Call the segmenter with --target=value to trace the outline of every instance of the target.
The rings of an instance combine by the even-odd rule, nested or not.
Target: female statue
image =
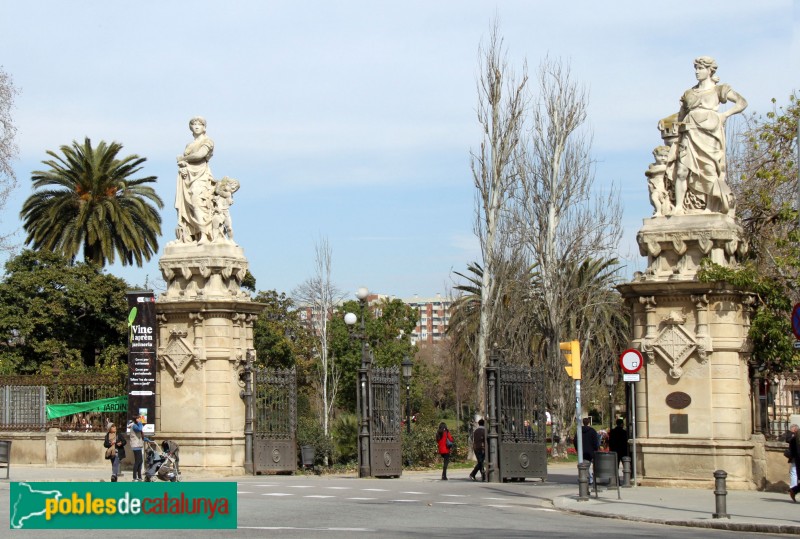
[[[177,183],[175,207],[178,213],[178,226],[176,232],[177,240],[184,243],[194,242],[206,243],[212,240],[212,229],[214,182],[209,163],[213,153],[214,143],[206,134],[206,120],[201,117],[195,117],[190,120],[189,125],[194,138],[186,147],[184,153],[177,157],[179,171]]]
[[[694,60],[695,74],[699,84],[685,91],[681,99],[681,108],[678,115],[679,127],[679,140],[671,147],[667,167],[667,179],[673,183],[675,191],[675,215],[691,209],[699,209],[726,214],[733,213],[734,205],[733,195],[726,181],[725,142],[724,122],[731,115],[742,112],[747,106],[747,101],[727,84],[717,84],[720,80],[715,74],[718,66],[712,57],[702,56]],[[734,106],[723,112],[718,112],[719,105],[731,101]]]

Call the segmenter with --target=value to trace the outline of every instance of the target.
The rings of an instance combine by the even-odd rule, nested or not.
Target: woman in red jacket
[[[454,446],[454,440],[445,423],[443,422],[439,425],[435,440],[437,441],[439,454],[443,457],[443,463],[442,480],[448,480],[446,475],[451,451]]]

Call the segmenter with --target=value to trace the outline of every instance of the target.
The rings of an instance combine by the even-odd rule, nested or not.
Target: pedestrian
[[[437,440],[439,454],[443,457],[443,463],[442,480],[447,480],[447,472],[451,451],[454,447],[454,440],[445,423],[441,422],[438,428],[436,436],[436,442]]]
[[[534,433],[531,425],[529,420],[525,419],[523,423],[523,437],[526,442],[534,442]]]
[[[582,454],[583,460],[592,463],[595,452],[599,449],[599,437],[596,430],[590,426],[590,418],[586,417],[582,421],[583,424],[581,428]],[[589,484],[593,484],[593,474],[591,466],[589,468]],[[577,432],[573,444],[577,451]]]
[[[106,447],[106,459],[111,460],[112,470],[111,482],[116,482],[119,472],[120,461],[125,458],[125,449],[126,441],[123,436],[118,436],[116,426],[112,424],[109,428],[104,441],[104,447]]]
[[[476,475],[479,471],[481,475],[481,481],[485,482],[485,471],[484,467],[486,443],[485,421],[481,418],[478,422],[478,426],[473,433],[473,450],[477,460],[477,463],[473,469],[469,476],[471,480],[476,481]]]
[[[800,452],[798,446],[798,441],[797,436],[798,428],[798,424],[791,424],[787,436],[789,444],[788,455],[788,461],[790,464],[790,486],[789,495],[794,503],[796,500],[796,494],[800,491],[800,487],[798,484],[798,465],[800,465]]]
[[[618,468],[623,458],[628,456],[628,431],[623,426],[624,422],[621,418],[616,420],[616,426],[610,431],[608,445],[609,443],[609,451],[617,453]]]
[[[128,424],[130,446],[134,456],[133,479],[131,480],[135,482],[142,481],[143,447],[143,426],[141,416],[136,416]]]

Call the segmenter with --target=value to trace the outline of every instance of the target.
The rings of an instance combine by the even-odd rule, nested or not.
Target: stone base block
[[[179,433],[159,432],[156,436],[156,442],[171,440],[179,445],[180,468],[185,479],[189,479],[193,472],[205,475],[209,474],[222,476],[241,475],[245,474],[244,465],[244,436],[224,435],[215,436],[202,433]]]
[[[687,439],[647,438],[636,440],[638,483],[643,486],[684,487],[714,489],[714,471],[723,470],[728,473],[726,482],[728,490],[756,490],[757,486],[753,471],[753,457],[756,449],[754,443],[750,441]]]

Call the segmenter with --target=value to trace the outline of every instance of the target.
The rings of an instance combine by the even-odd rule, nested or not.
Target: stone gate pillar
[[[664,144],[654,150],[655,161],[646,172],[654,215],[645,219],[637,237],[641,254],[647,257],[647,269],[619,288],[632,310],[632,346],[642,352],[645,362],[640,382],[636,383],[637,470],[640,484],[712,487],[714,470],[726,470],[729,488],[753,489],[761,480],[754,476],[753,456],[757,449],[753,436],[749,374],[750,344],[748,337],[753,295],[726,282],[700,282],[697,274],[706,258],[722,267],[736,268],[748,250],[742,229],[735,216],[735,200],[726,180],[724,118],[745,108],[747,102],[727,85],[717,85],[715,61],[707,56],[695,59],[697,85],[683,93],[680,112],[658,122]],[[719,103],[732,102],[734,107],[718,113]]]
[[[247,351],[253,348],[253,324],[265,306],[254,302],[240,287],[248,268],[243,249],[234,242],[230,210],[239,182],[231,178],[214,179],[208,166],[215,143],[205,135],[206,120],[196,117],[189,122],[194,139],[179,158],[175,206],[179,215],[176,239],[167,244],[159,265],[168,288],[156,301],[159,330],[155,425],[157,440],[172,439],[180,445],[181,470],[202,469],[223,474],[244,473],[244,444],[245,405],[239,394],[244,385],[240,377],[247,357]]]

